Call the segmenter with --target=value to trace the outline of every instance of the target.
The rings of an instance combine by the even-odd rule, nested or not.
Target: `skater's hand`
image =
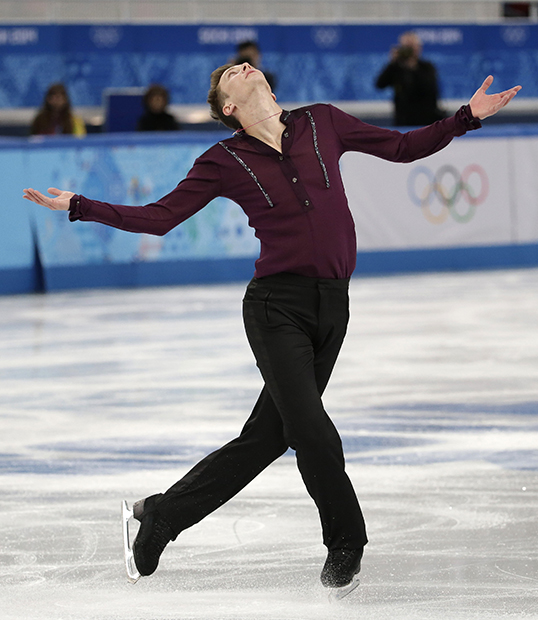
[[[476,92],[471,99],[469,103],[472,115],[476,118],[484,119],[495,114],[509,103],[522,87],[518,85],[510,89],[494,95],[487,95],[486,92],[494,79],[490,74],[485,80],[480,88]]]
[[[57,197],[51,198],[34,189],[23,189],[23,198],[31,201],[35,203],[46,207],[52,210],[69,210],[70,200],[75,193],[72,192],[55,188],[49,188],[48,193]]]

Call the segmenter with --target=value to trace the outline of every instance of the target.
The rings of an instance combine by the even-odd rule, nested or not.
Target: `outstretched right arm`
[[[34,189],[25,189],[23,197],[29,200],[52,210],[68,210],[70,221],[81,220],[99,222],[125,231],[163,235],[201,209],[220,194],[220,173],[215,162],[198,160],[185,178],[172,192],[153,203],[138,207],[113,204],[92,200],[83,196],[49,187],[49,192],[54,198],[49,197]]]

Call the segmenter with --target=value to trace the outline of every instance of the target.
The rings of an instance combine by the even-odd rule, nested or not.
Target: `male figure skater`
[[[169,194],[152,204],[136,207],[109,204],[50,187],[51,198],[33,189],[24,190],[25,198],[52,209],[69,210],[69,220],[96,221],[128,231],[163,235],[221,195],[241,205],[261,242],[261,254],[256,263],[255,277],[248,285],[242,306],[246,333],[265,383],[254,409],[238,437],[205,458],[164,493],[155,494],[134,505],[134,517],[142,523],[133,546],[134,561],[141,576],[152,575],[167,544],[227,501],[290,447],[296,452],[297,464],[308,491],[318,508],[324,543],[329,552],[321,573],[322,585],[336,589],[353,588],[367,540],[364,520],[355,492],[346,473],[340,436],[323,407],[322,396],[344,339],[348,318],[348,282],[356,262],[355,233],[339,170],[339,159],[345,151],[359,151],[397,162],[409,162],[427,156],[447,146],[453,138],[481,126],[480,121],[505,106],[522,87],[517,86],[494,96],[485,94],[493,79],[490,75],[468,103],[453,116],[405,134],[370,126],[330,105],[317,104],[290,111],[281,110],[262,72],[247,63],[223,66],[212,73],[208,100],[213,115],[237,133],[210,148],[197,159],[185,179]]]

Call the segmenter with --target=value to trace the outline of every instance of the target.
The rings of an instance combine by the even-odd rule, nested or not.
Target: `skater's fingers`
[[[494,80],[494,77],[490,74],[484,81],[479,89],[481,91],[485,93],[489,87],[490,87]]]
[[[51,200],[45,196],[40,192],[31,188],[23,190],[23,197],[31,201],[41,205],[46,206],[46,202]]]

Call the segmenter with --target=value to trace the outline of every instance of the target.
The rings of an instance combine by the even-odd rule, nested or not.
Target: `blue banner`
[[[163,83],[170,91],[173,104],[203,104],[207,95],[209,75],[213,69],[233,58],[236,44],[249,38],[258,41],[263,53],[263,68],[275,74],[277,81],[276,93],[280,101],[342,101],[388,99],[392,93],[375,89],[374,80],[389,58],[389,51],[403,31],[412,29],[418,32],[424,43],[424,57],[437,65],[442,98],[469,98],[489,72],[495,74],[497,90],[522,83],[525,97],[538,97],[538,24],[508,24],[496,25],[254,25],[250,26],[224,25],[48,25],[0,26],[0,107],[38,107],[49,84],[58,80],[67,84],[74,106],[100,106],[105,88],[145,87],[154,82]]]
[[[0,269],[15,269],[32,267],[34,262],[34,247],[28,209],[29,203],[22,198],[22,189],[26,187],[24,175],[25,165],[25,153],[19,149],[0,149],[0,167],[3,171],[2,198],[0,204]]]

